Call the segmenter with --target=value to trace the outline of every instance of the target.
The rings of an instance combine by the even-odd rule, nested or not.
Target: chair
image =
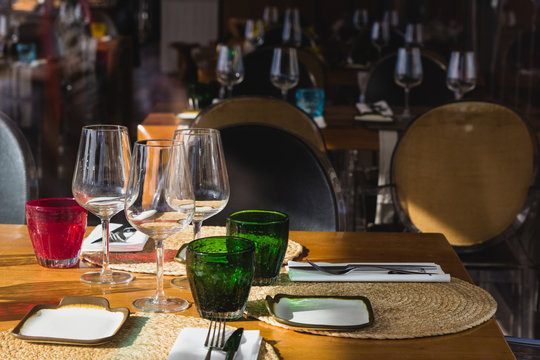
[[[453,100],[453,94],[446,86],[446,65],[435,56],[423,51],[422,56],[423,80],[421,84],[411,89],[410,94],[410,106],[438,106]],[[381,100],[385,100],[389,105],[400,106],[404,106],[404,89],[395,83],[394,78],[394,73],[397,56],[397,53],[393,53],[384,57],[372,66],[368,78],[365,97],[367,102],[375,102]]]
[[[281,99],[281,93],[279,89],[273,86],[270,80],[270,72],[273,55],[273,47],[262,47],[244,56],[243,60],[244,64],[244,80],[233,88],[234,95],[256,95],[277,97]],[[309,88],[316,87],[306,66],[299,60],[299,81],[298,85],[288,91],[287,100],[292,103],[295,103],[295,93],[297,88]]]
[[[0,170],[0,210],[0,223],[9,224],[25,224],[25,205],[27,201],[37,198],[37,181],[35,164],[31,152],[29,145],[23,134],[14,122],[4,114],[0,112]]]
[[[499,302],[499,317],[504,328],[515,336],[532,337],[532,320],[535,283],[534,260],[530,255],[534,231],[538,231],[535,220],[538,209],[538,195],[536,189],[538,182],[538,153],[536,137],[525,119],[507,107],[490,102],[464,101],[452,103],[435,108],[416,118],[405,131],[397,145],[392,158],[391,173],[393,203],[400,220],[409,231],[443,233],[459,254],[474,280],[493,294]]]
[[[232,98],[202,111],[194,122],[192,127],[213,128],[220,129],[228,169],[231,192],[229,203],[223,211],[204,222],[208,224],[224,224],[227,216],[236,211],[246,209],[271,209],[285,212],[290,216],[290,230],[331,231],[343,230],[345,226],[345,209],[337,176],[324,152],[324,142],[319,131],[309,116],[288,103],[276,99],[256,97]]]

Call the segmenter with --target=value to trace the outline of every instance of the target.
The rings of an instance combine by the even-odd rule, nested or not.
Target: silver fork
[[[320,266],[306,258],[306,261],[315,269],[321,272],[326,273],[333,275],[343,275],[351,272],[359,268],[353,265],[345,266],[339,269],[328,268]],[[370,265],[370,267],[386,270],[392,274],[412,274],[433,275],[430,273],[425,272],[425,270],[421,271],[414,271],[399,269],[392,267],[388,267],[381,265]]]
[[[211,319],[207,335],[205,341],[204,346],[209,348],[205,359],[206,360],[210,360],[212,350],[217,349],[222,349],[225,343],[225,330],[226,320],[219,317],[216,319]]]

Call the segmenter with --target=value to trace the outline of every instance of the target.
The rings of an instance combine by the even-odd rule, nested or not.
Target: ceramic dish
[[[106,298],[95,297],[74,296],[63,298],[58,305],[43,304],[34,306],[25,316],[12,331],[12,335],[18,338],[32,342],[83,345],[93,345],[100,344],[110,341],[126,321],[130,313],[128,308],[117,308],[111,309]]]
[[[270,313],[277,321],[290,326],[306,328],[312,328],[332,330],[347,330],[361,328],[371,325],[374,321],[372,308],[368,298],[361,296],[298,296],[281,294],[277,294],[273,299],[270,295],[266,297],[266,305]]]

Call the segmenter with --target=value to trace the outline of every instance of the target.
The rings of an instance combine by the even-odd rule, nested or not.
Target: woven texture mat
[[[497,305],[491,295],[479,287],[455,278],[448,283],[393,283],[333,282],[319,283],[291,282],[286,275],[282,274],[276,286],[267,287],[252,287],[246,312],[251,316],[273,325],[298,331],[329,336],[368,339],[407,339],[456,333],[473,327],[490,319],[495,313]],[[280,323],[270,316],[265,306],[265,295],[273,296],[279,293],[295,295],[365,296],[371,301],[374,315],[374,325],[352,331],[327,331],[293,327]]]
[[[87,360],[102,359],[142,359],[147,360],[166,359],[181,329],[188,327],[208,327],[209,321],[203,319],[170,314],[137,314],[131,314],[131,316],[111,342],[96,346],[71,346],[44,344],[35,344],[18,339],[12,336],[9,331],[0,332],[0,359],[24,359],[28,360],[35,359],[45,360],[70,359]],[[258,359],[273,360],[279,358],[272,346],[263,340],[259,354]]]
[[[117,252],[110,253],[110,269],[142,273],[155,274],[156,270],[155,253],[154,242],[150,239],[146,244],[144,249],[140,252],[121,253]],[[164,274],[173,276],[186,275],[185,265],[177,262],[174,258],[180,246],[187,242],[193,241],[193,226],[189,226],[178,233],[167,238],[164,243],[165,248],[164,253],[165,260],[164,267]],[[288,248],[284,260],[284,264],[297,257],[303,252],[303,246],[292,240],[288,240]],[[225,227],[213,226],[203,226],[201,230],[201,237],[226,235],[226,231]],[[86,261],[98,265],[102,264],[102,252],[87,252],[82,254],[82,258]]]

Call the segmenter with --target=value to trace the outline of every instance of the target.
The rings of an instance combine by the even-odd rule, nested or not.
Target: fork
[[[320,266],[306,258],[306,261],[315,269],[321,272],[326,273],[333,275],[342,275],[347,274],[357,269],[358,267],[354,265],[349,265],[339,269],[328,268]],[[424,271],[420,272],[421,271],[414,271],[399,269],[392,267],[387,267],[383,265],[370,265],[370,267],[379,268],[379,269],[388,270],[390,274],[412,274],[433,275]]]
[[[209,348],[205,359],[206,360],[210,360],[212,350],[217,349],[222,349],[225,343],[225,330],[226,320],[222,318],[221,320],[219,316],[215,319],[211,319],[207,335],[205,341],[204,346]]]

